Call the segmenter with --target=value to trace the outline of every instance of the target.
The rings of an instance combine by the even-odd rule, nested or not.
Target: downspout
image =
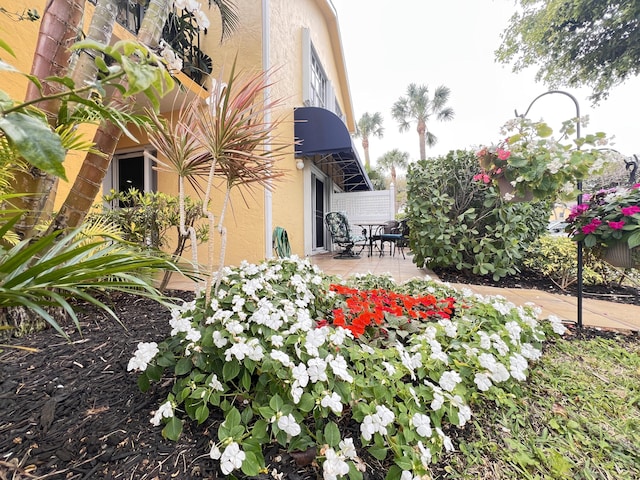
[[[271,180],[264,189],[264,227],[265,249],[265,259],[273,258],[273,249],[272,245],[273,237],[272,225],[273,221]],[[263,69],[266,75],[270,75],[269,69],[271,65],[270,58],[270,4],[269,0],[262,0],[262,55]],[[268,109],[265,113],[265,121],[268,125],[271,120],[271,113]],[[270,87],[265,90],[265,96],[264,101],[267,102],[270,95]],[[270,140],[263,146],[267,150],[271,150]]]

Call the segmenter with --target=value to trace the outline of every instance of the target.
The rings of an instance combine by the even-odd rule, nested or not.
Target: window
[[[152,161],[150,157],[146,155],[144,150],[138,150],[132,151],[125,151],[117,152],[114,156],[104,181],[103,187],[105,193],[114,190],[117,192],[123,192],[133,188],[145,192],[157,191],[157,176],[155,171],[152,167]]]
[[[312,106],[321,107],[326,107],[327,91],[327,78],[316,54],[312,48],[311,55],[311,82],[310,86],[311,90],[311,98],[310,98]]]

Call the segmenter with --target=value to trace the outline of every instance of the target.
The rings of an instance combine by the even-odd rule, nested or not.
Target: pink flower
[[[588,204],[579,204],[572,207],[571,212],[568,217],[568,221],[572,221],[590,208]]]
[[[635,205],[627,207],[622,207],[621,210],[623,216],[630,216],[636,213],[640,213],[640,207]]]
[[[624,220],[620,220],[622,221],[609,221],[608,224],[609,227],[614,230],[621,230],[623,227],[625,223]]]
[[[636,189],[640,188],[640,183],[637,183],[633,185],[632,188],[632,189]]]
[[[590,234],[594,232],[602,223],[602,221],[596,218],[592,219],[591,223],[587,225],[582,227],[582,233],[586,234]]]
[[[510,156],[511,152],[500,148],[496,151],[498,158],[501,160],[507,160]]]
[[[486,184],[490,183],[491,179],[488,174],[482,173],[478,173],[480,174],[476,174],[473,178],[474,181],[482,181]]]

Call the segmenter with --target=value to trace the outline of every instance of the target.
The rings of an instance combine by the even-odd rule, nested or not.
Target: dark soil
[[[438,268],[432,268],[433,272],[444,282],[482,285],[506,288],[521,288],[542,290],[552,293],[577,296],[577,287],[575,283],[563,290],[555,283],[547,277],[528,271],[524,271],[515,276],[506,277],[496,281],[490,276],[475,275],[457,270],[453,268],[446,269]],[[588,298],[640,306],[640,287],[636,287],[614,284],[606,285],[583,285],[583,298]]]
[[[127,372],[127,365],[139,341],[161,341],[169,335],[169,312],[157,303],[128,296],[114,298],[113,307],[126,329],[105,314],[87,306],[81,315],[82,337],[70,323],[64,329],[72,339],[69,343],[52,328],[20,338],[0,339],[0,343],[38,348],[37,354],[0,346],[0,480],[49,479],[85,480],[94,479],[158,480],[171,479],[186,480],[227,478],[218,470],[218,463],[209,458],[210,444],[221,418],[213,418],[201,425],[185,422],[184,432],[178,443],[164,439],[160,428],[150,424],[151,412],[164,402],[171,387],[171,379],[155,384],[146,394],[139,391],[136,373]],[[323,478],[317,463],[294,457],[274,444],[264,454],[270,472],[259,477],[272,480],[273,469],[284,473],[282,478],[296,480]],[[386,470],[375,458],[363,458],[368,467],[364,479],[383,480]],[[355,429],[356,425],[342,425],[342,429]],[[186,299],[191,294],[174,292]],[[354,431],[350,435],[355,439],[359,435]]]
[[[64,328],[72,339],[69,343],[52,328],[20,338],[5,339],[3,343],[38,348],[37,354],[0,346],[0,479],[64,479],[73,480],[96,479],[158,480],[171,479],[187,480],[224,478],[208,455],[212,438],[220,419],[213,418],[201,425],[185,422],[184,432],[178,443],[163,439],[159,428],[150,423],[150,412],[165,400],[172,379],[156,384],[146,393],[140,393],[137,384],[137,375],[125,369],[139,341],[161,341],[169,335],[169,312],[157,303],[128,296],[113,297],[113,307],[126,328],[90,306],[85,306],[81,315],[82,335],[78,334],[71,323]],[[269,480],[274,469],[284,474],[282,478],[295,480],[323,478],[321,469],[314,463],[299,466],[294,457],[274,444],[264,453],[269,471],[260,477]],[[368,467],[364,479],[382,480],[387,468],[372,458],[363,458]],[[590,329],[572,338],[597,335],[617,335],[613,332]],[[458,282],[463,280],[435,272],[444,279]],[[520,278],[523,288],[537,285]],[[191,294],[174,292],[185,299]],[[354,429],[355,425],[347,424],[342,429]],[[463,430],[451,434],[464,435]]]

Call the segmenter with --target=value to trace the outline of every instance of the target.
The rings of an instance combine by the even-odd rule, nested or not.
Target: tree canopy
[[[521,9],[511,17],[509,25],[502,35],[502,43],[496,52],[497,59],[502,63],[512,63],[515,73],[533,65],[540,67],[535,77],[553,89],[559,86],[578,87],[586,86],[592,89],[591,99],[595,104],[606,98],[611,88],[640,73],[640,0],[519,0]]]

